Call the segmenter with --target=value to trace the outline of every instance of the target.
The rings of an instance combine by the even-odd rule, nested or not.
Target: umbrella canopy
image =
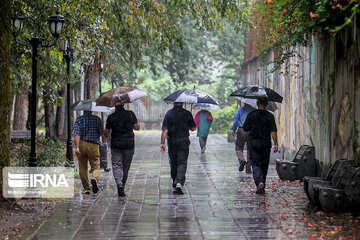
[[[75,102],[72,106],[72,109],[75,111],[92,111],[101,112],[105,112],[109,113],[114,111],[116,109],[102,106],[96,106],[96,99],[85,99],[87,100],[83,100]]]
[[[96,104],[97,106],[101,106],[114,107],[121,104],[127,103],[131,103],[139,99],[147,96],[147,93],[141,89],[136,87],[118,87],[109,91],[102,93],[100,97],[97,99]]]
[[[231,96],[235,96],[252,99],[267,98],[268,100],[269,101],[282,103],[283,97],[273,90],[269,88],[266,88],[258,86],[249,86],[247,87],[243,87],[237,90],[230,95]]]
[[[195,105],[194,108],[201,109],[212,110],[216,110],[222,108],[218,105],[212,104],[210,104],[199,103]]]
[[[219,105],[221,104],[219,100],[209,94],[202,92],[198,90],[179,90],[174,92],[165,98],[164,101],[168,103],[175,102],[189,103],[194,104],[201,103],[208,104]]]
[[[256,99],[252,99],[240,97],[236,97],[236,99],[255,108],[257,108],[257,101]],[[278,109],[278,108],[275,102],[269,101],[267,106],[266,109],[266,110],[274,112],[274,111]]]

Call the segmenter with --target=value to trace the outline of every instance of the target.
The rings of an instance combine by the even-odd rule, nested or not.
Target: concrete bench
[[[345,194],[349,192],[348,186],[350,185],[357,186],[357,183],[353,180],[355,177],[360,175],[360,169],[353,166],[346,166],[342,169],[344,170],[337,184],[334,186],[323,184],[317,184],[313,186],[314,191],[314,195],[316,206],[320,209],[324,211],[338,211],[355,210],[359,204],[353,204],[354,202],[350,200],[347,194]],[[347,188],[347,191],[344,189]]]
[[[345,159],[339,159],[335,161],[335,162],[331,167],[325,178],[317,177],[305,176],[303,179],[303,184],[304,190],[310,202],[314,204],[314,202],[309,192],[311,190],[312,192],[313,185],[314,183],[319,182],[325,181],[326,182],[331,182],[334,177],[335,177],[336,173],[340,167],[343,162],[347,160]],[[310,188],[309,186],[310,184]]]
[[[315,147],[307,145],[302,145],[292,161],[281,159],[275,159],[276,165],[276,169],[280,179],[293,181],[298,180],[303,181],[304,176],[316,176],[317,172],[316,170]]]
[[[31,132],[28,130],[12,130],[11,133],[11,141],[23,142],[26,138],[27,139],[31,137]]]
[[[331,186],[336,187],[339,183],[344,173],[345,167],[354,166],[354,163],[355,164],[353,160],[339,160],[337,164],[336,165],[332,167],[334,171],[329,170],[331,171],[328,173],[336,171],[333,177],[328,180],[319,178],[308,178],[307,176],[308,181],[303,185],[307,184],[306,191],[309,200],[313,205],[318,206],[320,205],[318,196],[316,192],[315,191],[315,186],[321,186],[319,185],[327,186]]]

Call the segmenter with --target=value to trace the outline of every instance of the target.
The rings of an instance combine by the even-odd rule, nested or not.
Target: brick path
[[[136,133],[137,145],[126,188],[127,197],[123,198],[117,197],[115,184],[112,178],[112,172],[103,173],[99,184],[101,189],[97,195],[82,196],[80,187],[73,199],[65,201],[56,208],[53,215],[21,237],[25,239],[183,239],[321,239],[359,239],[359,218],[350,214],[326,214],[306,208],[306,199],[301,183],[288,183],[279,181],[273,164],[271,164],[267,184],[266,194],[262,196],[256,195],[251,174],[239,173],[233,143],[227,143],[224,135],[209,135],[206,153],[200,154],[198,139],[192,134],[185,192],[185,196],[173,194],[171,189],[170,170],[167,155],[162,155],[159,150],[160,133],[146,133]]]

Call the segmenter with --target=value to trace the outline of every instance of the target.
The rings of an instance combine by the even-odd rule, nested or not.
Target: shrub
[[[65,166],[66,161],[65,150],[65,144],[59,141],[55,141],[51,139],[45,138],[42,136],[36,136],[36,143],[37,161],[39,167],[54,167],[61,166],[61,167]],[[28,166],[29,159],[30,153],[30,141],[26,141],[18,145],[15,149],[12,154],[12,158],[11,165],[14,166]]]
[[[213,116],[213,122],[211,126],[211,133],[215,133],[226,134],[230,129],[232,127],[233,121],[234,116],[237,109],[236,107],[236,103],[235,102],[232,106],[228,106],[223,109],[216,110],[212,110],[211,112]]]

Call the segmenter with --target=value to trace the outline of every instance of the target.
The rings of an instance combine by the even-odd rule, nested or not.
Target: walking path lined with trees
[[[187,181],[184,188],[185,195],[172,194],[170,171],[167,155],[159,152],[158,145],[161,133],[151,132],[136,133],[136,149],[126,188],[127,198],[118,198],[116,187],[111,172],[102,174],[99,184],[100,190],[97,195],[83,196],[80,187],[74,198],[58,205],[53,212],[51,217],[24,234],[22,238],[48,239],[54,237],[64,239],[127,239],[131,238],[140,239],[267,239],[324,239],[359,239],[358,229],[359,217],[346,214],[331,214],[312,211],[306,207],[307,200],[301,182],[281,182],[276,174],[274,161],[270,166],[265,196],[258,196],[255,192],[252,175],[238,172],[238,166],[233,143],[227,143],[225,135],[209,135],[206,153],[202,154],[195,134],[191,135],[190,155],[188,161]]]

